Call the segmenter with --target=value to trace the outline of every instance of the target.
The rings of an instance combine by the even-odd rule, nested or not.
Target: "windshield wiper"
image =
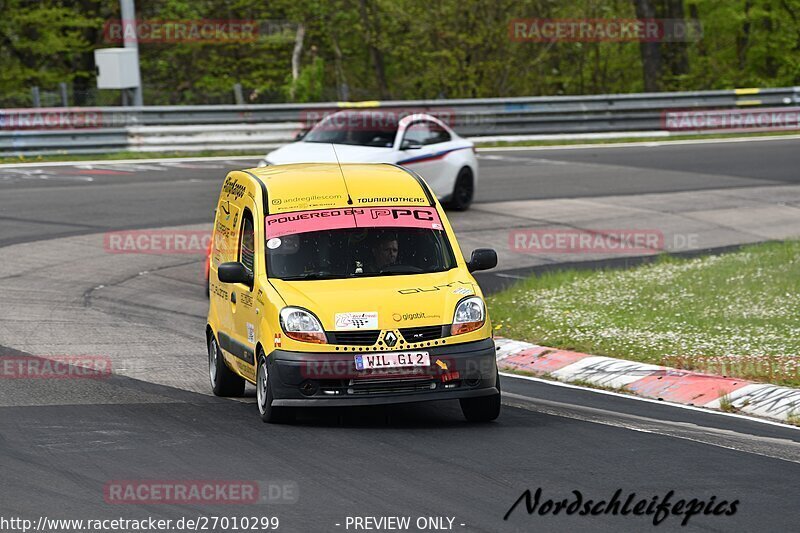
[[[300,275],[278,278],[285,281],[308,280],[335,279],[341,279],[346,276],[337,275],[329,273],[319,272],[311,272]]]
[[[422,273],[425,271],[418,267],[407,265],[393,265],[379,271],[379,275],[392,275],[415,274]]]

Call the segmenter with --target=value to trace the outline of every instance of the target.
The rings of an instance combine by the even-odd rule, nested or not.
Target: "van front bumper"
[[[492,338],[476,342],[420,348],[413,351],[427,351],[430,355],[431,367],[406,368],[389,371],[358,371],[355,366],[355,356],[382,352],[349,351],[340,353],[320,352],[293,352],[276,349],[267,356],[274,407],[376,405],[477,397],[497,394],[497,376],[496,349]]]

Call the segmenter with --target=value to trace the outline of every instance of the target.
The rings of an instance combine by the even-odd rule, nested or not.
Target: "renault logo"
[[[384,339],[385,342],[388,347],[394,347],[397,342],[398,339],[396,335],[391,331],[390,331],[385,334]]]

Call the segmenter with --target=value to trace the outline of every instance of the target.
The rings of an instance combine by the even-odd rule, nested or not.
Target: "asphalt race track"
[[[0,454],[3,480],[0,503],[4,516],[85,519],[279,516],[281,531],[347,531],[347,517],[451,517],[456,531],[641,531],[653,527],[653,516],[530,514],[522,503],[504,520],[506,514],[525,490],[542,489],[542,501],[569,499],[609,500],[616,491],[648,500],[675,491],[671,500],[738,501],[736,515],[698,514],[682,529],[680,516],[667,516],[659,530],[796,531],[800,498],[800,431],[794,428],[507,376],[503,380],[504,409],[498,422],[482,426],[464,423],[457,403],[306,412],[291,426],[264,425],[259,421],[251,387],[243,400],[220,399],[209,395],[203,334],[207,304],[203,291],[201,255],[108,254],[103,248],[103,233],[113,230],[176,227],[207,230],[221,182],[227,170],[252,166],[257,160],[229,160],[79,164],[0,168],[0,356],[105,355],[113,360],[114,375],[105,379],[40,380],[10,379],[0,381]],[[476,246],[496,246],[502,260],[494,278],[577,259],[514,253],[508,249],[508,228],[559,225],[566,227],[621,227],[636,218],[670,236],[688,232],[699,235],[696,251],[800,234],[800,153],[797,139],[768,141],[558,150],[482,151],[479,192],[473,211],[453,214],[452,221],[465,252]],[[108,503],[105,490],[114,480],[242,480],[260,483],[268,501],[241,505]]]

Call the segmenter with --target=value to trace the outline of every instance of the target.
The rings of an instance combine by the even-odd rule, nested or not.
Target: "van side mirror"
[[[219,265],[218,270],[218,277],[221,282],[228,283],[241,283],[252,287],[255,275],[240,262],[228,262]]]
[[[469,272],[473,272],[481,270],[487,270],[496,267],[498,262],[496,251],[494,249],[484,248],[473,250],[470,261],[466,264]]]

